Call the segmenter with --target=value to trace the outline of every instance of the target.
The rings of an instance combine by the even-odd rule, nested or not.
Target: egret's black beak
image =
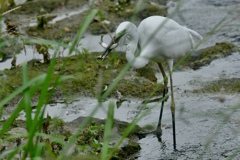
[[[116,42],[117,44],[116,39],[115,35],[112,39],[112,40],[107,47],[101,57],[102,60],[106,60],[105,59],[112,50],[112,49],[117,48],[112,45],[117,45]]]
[[[115,49],[118,45],[119,40],[126,34],[126,30],[124,30],[120,32],[113,37],[112,40],[106,48],[104,52],[100,58],[103,60],[106,58],[111,51],[111,50]]]

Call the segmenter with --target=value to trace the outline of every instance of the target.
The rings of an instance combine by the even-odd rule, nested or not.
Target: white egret
[[[120,44],[126,45],[126,58],[129,63],[135,68],[141,68],[145,66],[150,60],[157,62],[157,63],[164,78],[164,90],[163,97],[167,91],[168,80],[161,62],[166,60],[168,66],[170,79],[171,99],[171,103],[170,107],[172,115],[173,139],[173,146],[176,150],[175,113],[175,106],[173,90],[172,74],[173,64],[174,59],[183,56],[188,52],[192,50],[198,41],[202,40],[202,36],[195,31],[182,26],[173,20],[165,17],[159,16],[152,16],[145,19],[139,24],[138,28],[132,23],[127,21],[122,23],[117,27],[115,35],[109,45],[107,45],[103,42],[101,37],[101,45],[106,49],[101,58],[105,59],[112,49],[116,48]],[[162,131],[161,126],[161,122],[164,103],[163,100],[160,113],[158,125],[156,131],[158,139],[161,140]]]

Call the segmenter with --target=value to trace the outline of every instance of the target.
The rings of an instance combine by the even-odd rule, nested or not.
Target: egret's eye
[[[130,36],[128,34],[125,38],[124,43],[124,45],[127,45],[130,41]]]

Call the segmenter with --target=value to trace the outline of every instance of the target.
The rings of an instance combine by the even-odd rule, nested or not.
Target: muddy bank
[[[71,153],[66,157],[73,159],[79,157],[83,158],[84,157],[94,159],[98,159],[101,155],[101,151],[103,144],[103,140],[105,125],[105,120],[91,118],[87,126],[80,129],[79,127],[83,122],[83,121],[88,118],[80,117],[71,122],[66,123],[58,117],[50,118],[52,117],[48,116],[44,120],[39,128],[38,127],[39,131],[56,138],[41,138],[40,142],[44,142],[49,145],[51,149],[49,151],[46,147],[41,155],[41,156],[47,159],[53,158],[57,158],[62,149],[68,142],[73,135],[76,134],[76,140],[73,145],[75,146]],[[25,121],[21,120],[15,120],[11,125],[8,132],[6,132],[4,137],[0,141],[1,144],[0,149],[0,154],[7,150],[9,150],[17,146],[26,144],[27,140],[25,136],[27,135],[26,125]],[[136,142],[141,138],[139,133],[143,131],[139,126],[135,126],[135,127],[131,132],[125,139],[121,146],[117,148],[114,154],[112,159],[125,159],[133,156],[141,149],[140,145]],[[114,120],[111,133],[110,134],[109,150],[115,146],[121,138],[123,134],[129,125],[129,123],[116,120]],[[0,121],[1,127],[5,121]],[[21,154],[14,157],[21,157]],[[15,136],[17,138],[11,138],[11,137]],[[6,141],[9,137],[10,141]]]
[[[96,59],[101,53],[86,53],[77,55],[64,58],[58,58],[54,67],[54,75],[52,78],[52,86],[59,77],[69,75],[74,77],[65,82],[58,87],[53,96],[53,99],[76,96],[83,96],[98,97],[103,91],[105,86],[107,86],[112,83],[117,76],[126,64],[127,63],[124,56],[118,56],[118,60],[116,60],[116,54],[111,55],[104,63],[100,60]],[[112,94],[113,98],[117,96],[117,91],[121,93],[123,96],[145,98],[154,90],[157,86],[160,89],[154,94],[158,95],[162,93],[161,84],[156,84],[156,79],[154,75],[154,71],[149,64],[149,66],[141,70],[130,72],[125,76],[121,82],[117,85]],[[6,82],[1,84],[2,89],[1,100],[16,89],[21,86],[22,82],[22,67],[17,67],[12,69],[6,69],[2,72],[2,76],[6,76]],[[34,60],[28,62],[28,73],[30,79],[39,75],[47,72],[49,64],[44,64]],[[146,71],[149,70],[145,75],[143,71]],[[18,100],[14,101],[17,102]]]
[[[100,23],[102,21],[109,31],[113,32],[117,25],[121,22],[131,17],[135,13],[134,9],[136,5],[137,1],[121,1],[118,3],[109,0],[90,3],[89,1],[85,0],[84,1],[78,0],[71,1],[59,0],[54,0],[52,1],[43,2],[41,1],[32,1],[21,4],[21,8],[18,9],[10,13],[5,15],[4,17],[21,28],[21,32],[26,33],[30,36],[40,38],[55,40],[60,40],[66,38],[73,38],[81,26],[84,18],[89,13],[88,9],[96,8],[101,12],[94,20],[89,26],[88,31],[94,34],[102,34],[107,32],[104,28]],[[163,6],[159,6],[153,5],[149,3],[144,3],[137,14],[135,20],[137,23],[141,20],[151,15],[163,15],[163,16],[167,14],[167,8]],[[58,20],[54,20],[59,14],[66,17]],[[68,16],[71,12],[75,12],[72,16]],[[35,26],[29,25],[34,22]],[[55,23],[50,22],[53,20]]]

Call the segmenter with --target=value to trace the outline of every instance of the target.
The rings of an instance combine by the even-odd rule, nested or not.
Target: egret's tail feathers
[[[203,39],[203,38],[200,34],[195,31],[189,29],[190,34],[194,37],[193,38],[198,40],[199,41]]]
[[[192,49],[196,44],[197,42],[203,39],[203,38],[200,34],[193,30],[186,28],[185,28],[190,34],[189,35],[191,39],[192,45]]]

